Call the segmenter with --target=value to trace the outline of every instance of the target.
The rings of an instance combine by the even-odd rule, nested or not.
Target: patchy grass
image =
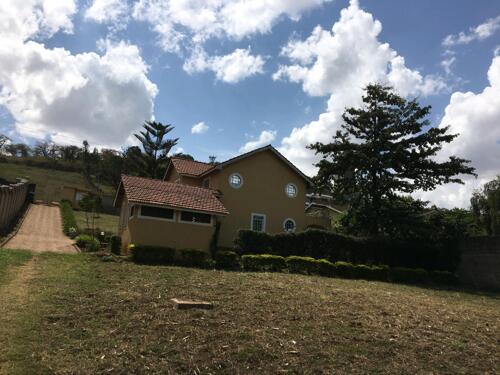
[[[0,286],[6,282],[7,278],[8,270],[12,267],[16,267],[21,265],[25,263],[32,258],[32,253],[28,251],[24,250],[9,250],[0,248]]]
[[[119,216],[100,213],[98,213],[95,218],[95,227],[108,232],[117,233],[118,228]],[[78,228],[83,229],[87,228],[86,216],[84,211],[76,211],[75,209],[74,213],[77,223]],[[91,219],[91,215],[89,212],[89,224]]]
[[[47,202],[60,201],[61,197],[62,187],[66,185],[69,186],[80,186],[88,189],[88,187],[83,177],[80,173],[46,169],[19,164],[9,163],[0,163],[0,177],[10,181],[15,181],[16,178],[21,177],[27,178],[37,185],[35,195],[35,199]],[[110,186],[99,184],[105,195],[114,196],[115,192],[114,188]]]
[[[226,272],[175,267],[141,266],[130,263],[106,263],[89,254],[65,255],[47,254],[38,255],[36,278],[30,282],[31,307],[23,310],[13,327],[15,340],[0,362],[7,361],[13,373],[238,373],[381,373],[387,374],[446,373],[462,374],[499,373],[500,301],[499,296],[430,289],[384,283],[283,274]],[[170,301],[173,297],[207,300],[216,304],[213,310],[174,310]]]

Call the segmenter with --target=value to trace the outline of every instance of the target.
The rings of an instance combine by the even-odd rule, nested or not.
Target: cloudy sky
[[[221,160],[269,143],[273,144],[306,173],[313,175],[315,156],[304,147],[314,141],[328,141],[338,128],[343,108],[359,105],[363,86],[371,82],[390,84],[402,94],[433,106],[431,121],[435,127],[448,125],[461,136],[442,150],[441,158],[452,154],[471,159],[479,174],[479,179],[468,178],[466,185],[451,185],[418,195],[444,207],[467,206],[471,191],[500,172],[500,2],[487,0],[409,1],[283,0],[0,0],[0,131],[17,141],[34,142],[41,139],[78,144],[85,138],[93,145],[119,148],[133,141],[131,136],[144,121],[152,118],[176,126],[172,136],[181,137],[177,151],[186,151],[202,161],[214,154]]]

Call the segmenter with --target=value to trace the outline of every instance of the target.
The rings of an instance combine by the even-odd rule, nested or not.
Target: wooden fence
[[[25,181],[9,185],[0,185],[0,234],[9,229],[12,222],[18,215],[23,207],[26,200],[29,189],[29,183]]]

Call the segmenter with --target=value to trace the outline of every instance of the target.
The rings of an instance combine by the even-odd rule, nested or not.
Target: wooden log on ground
[[[211,309],[213,308],[213,304],[209,302],[204,301],[184,300],[179,299],[175,298],[170,299],[174,303],[174,308],[179,309],[190,309],[194,308],[205,309]]]

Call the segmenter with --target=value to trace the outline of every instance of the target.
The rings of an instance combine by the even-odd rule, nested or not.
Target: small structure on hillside
[[[306,196],[306,216],[307,228],[313,228],[329,230],[332,229],[333,224],[345,213],[336,205],[332,196],[318,193],[308,193]]]

